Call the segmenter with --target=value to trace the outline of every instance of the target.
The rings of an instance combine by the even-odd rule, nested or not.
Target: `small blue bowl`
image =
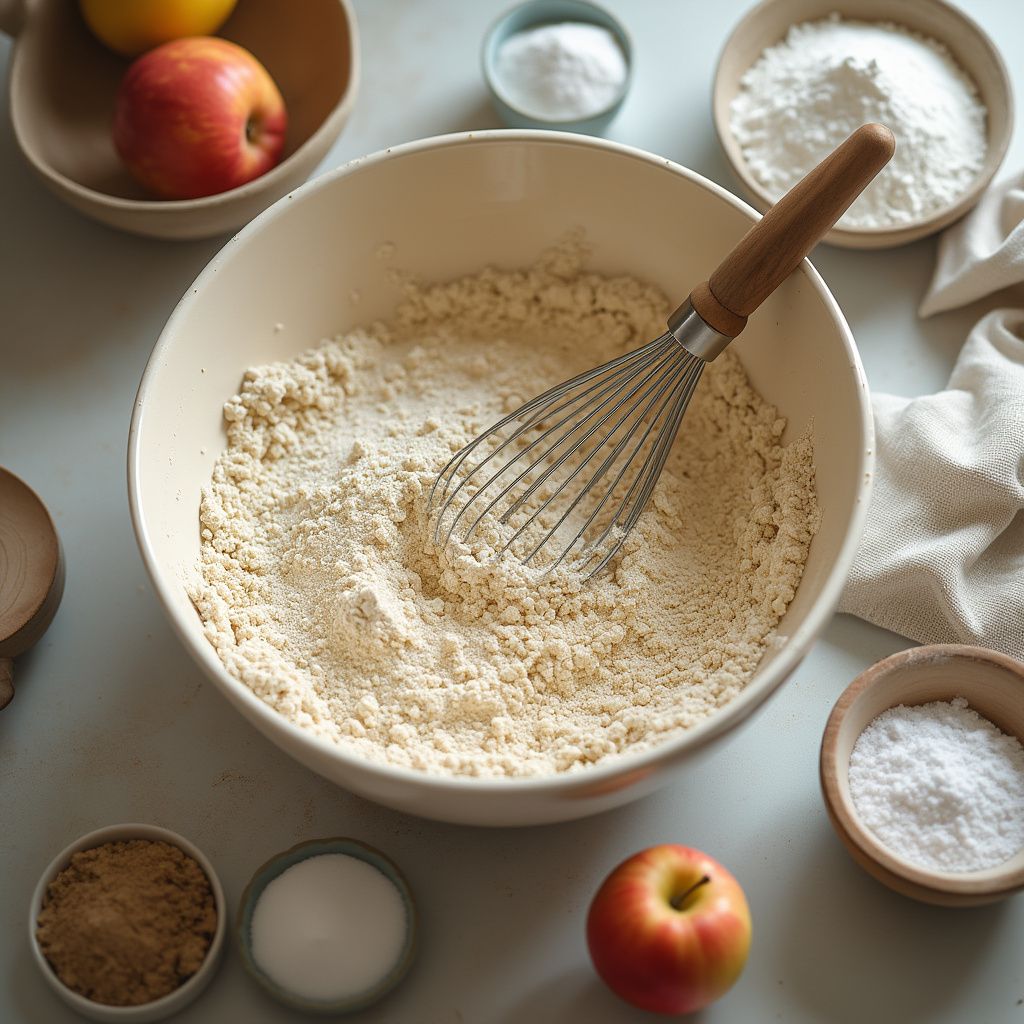
[[[605,10],[584,0],[531,0],[508,11],[497,19],[485,35],[482,50],[483,73],[495,107],[507,126],[517,128],[564,130],[596,135],[603,133],[619,111],[628,93],[632,78],[632,45],[630,37],[620,22]],[[606,108],[584,119],[545,119],[517,108],[502,94],[495,66],[498,49],[508,37],[525,30],[564,22],[581,22],[600,26],[611,32],[622,50],[626,63],[626,77],[617,96]]]
[[[371,846],[350,838],[327,838],[303,842],[275,856],[257,869],[242,895],[236,921],[237,944],[245,969],[261,987],[282,1004],[308,1013],[328,1015],[343,1015],[361,1010],[377,1002],[389,993],[404,979],[415,957],[417,945],[417,912],[409,885],[397,866],[385,855]],[[363,861],[383,873],[398,888],[407,909],[408,927],[405,945],[393,969],[376,985],[345,1000],[325,1002],[306,999],[279,986],[260,969],[252,954],[251,925],[254,908],[267,885],[288,869],[306,859],[325,854],[343,854]]]

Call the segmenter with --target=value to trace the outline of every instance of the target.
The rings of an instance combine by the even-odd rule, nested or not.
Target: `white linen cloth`
[[[961,351],[945,391],[911,400],[881,393],[873,396],[877,443],[876,477],[866,528],[839,608],[919,642],[954,642],[978,644],[1024,659],[1024,287],[1011,298],[1014,308],[997,308],[977,322]],[[942,236],[934,277],[919,311],[922,316],[957,307],[1012,286],[1024,285],[1024,174],[988,192],[973,212]]]

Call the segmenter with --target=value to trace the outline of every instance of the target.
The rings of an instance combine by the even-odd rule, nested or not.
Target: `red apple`
[[[738,979],[747,959],[751,933],[750,912],[740,885],[724,867],[701,851],[681,845],[665,844],[640,851],[612,870],[593,899],[587,921],[587,941],[592,961],[600,977],[618,995],[638,1008],[665,1014],[683,1014],[698,1010],[722,996]]]
[[[134,178],[159,197],[167,199],[197,198],[233,189],[265,173],[279,161],[284,144],[287,116],[283,99],[270,74],[248,50],[226,40],[213,37],[189,37],[168,42],[144,54],[129,66],[116,95],[113,137],[118,154]]]

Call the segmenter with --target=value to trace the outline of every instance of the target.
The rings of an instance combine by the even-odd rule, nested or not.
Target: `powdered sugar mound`
[[[445,774],[525,775],[577,769],[624,750],[648,747],[693,726],[737,695],[757,666],[799,582],[817,519],[810,438],[782,446],[783,419],[752,390],[737,359],[727,352],[707,369],[652,502],[610,570],[585,585],[568,571],[545,577],[511,559],[488,564],[467,548],[439,553],[429,537],[425,502],[435,476],[452,454],[496,418],[543,388],[662,333],[669,304],[657,290],[627,277],[607,278],[581,270],[582,248],[567,243],[525,271],[488,271],[430,288],[411,284],[392,321],[349,333],[287,363],[254,368],[225,408],[228,444],[201,499],[201,580],[190,591],[209,638],[229,671],[289,719],[368,758]]]
[[[855,129],[866,122],[879,122],[891,128],[898,142],[895,155],[838,223],[840,227],[891,227],[932,214],[960,198],[981,171],[987,150],[986,112],[973,81],[960,69],[942,44],[893,24],[841,20],[836,13],[824,20],[793,25],[784,40],[767,49],[741,79],[741,88],[732,103],[730,127],[754,176],[777,198],[784,194]]]
[[[1024,749],[1016,738],[1005,734],[969,707],[966,699],[959,697],[950,702],[936,702],[910,707],[900,705],[881,714],[866,727],[853,748],[849,768],[849,784],[858,814],[880,841],[897,855],[925,867],[954,872],[974,871],[1004,863],[1024,846]]]

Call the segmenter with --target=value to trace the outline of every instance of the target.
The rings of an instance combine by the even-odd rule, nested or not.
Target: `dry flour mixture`
[[[472,551],[439,552],[429,539],[424,505],[435,475],[451,454],[500,415],[555,382],[661,334],[669,304],[657,290],[627,277],[607,278],[581,270],[581,246],[566,244],[523,271],[494,270],[436,286],[409,285],[392,321],[352,331],[287,362],[250,369],[225,409],[228,442],[201,502],[201,577],[190,593],[227,670],[288,719],[369,759],[440,773],[483,776],[518,776],[576,769],[622,751],[652,746],[693,726],[738,695],[754,670],[798,585],[818,519],[809,436],[782,447],[783,419],[752,390],[737,359],[727,351],[706,372],[651,503],[611,569],[584,586],[569,573],[543,578],[514,561],[481,564]]]

